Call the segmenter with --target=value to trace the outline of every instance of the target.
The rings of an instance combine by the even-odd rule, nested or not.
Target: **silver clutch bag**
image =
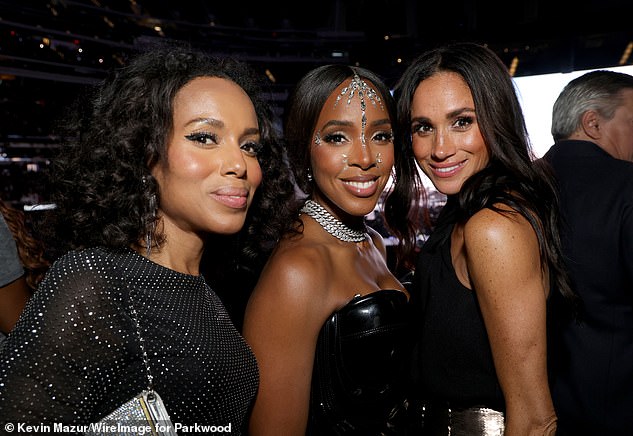
[[[96,423],[91,424],[90,431],[83,433],[86,435],[96,436],[100,435],[109,436],[115,435],[126,436],[132,434],[141,434],[161,436],[175,436],[176,432],[160,396],[154,390],[144,390],[140,394],[126,402],[111,413]]]

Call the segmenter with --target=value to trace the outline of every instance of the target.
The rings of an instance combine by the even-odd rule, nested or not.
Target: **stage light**
[[[628,61],[633,50],[633,41],[629,42],[625,49],[619,62],[619,65],[625,65]]]
[[[519,60],[517,56],[515,56],[512,60],[511,64],[509,68],[509,74],[512,76],[514,76],[516,72],[518,66]]]

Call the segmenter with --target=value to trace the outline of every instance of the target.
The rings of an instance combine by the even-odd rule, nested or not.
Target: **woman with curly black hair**
[[[461,43],[430,50],[411,63],[394,90],[398,105],[398,122],[405,142],[411,148],[419,166],[438,190],[449,197],[434,230],[423,247],[416,266],[411,296],[416,308],[417,349],[414,360],[411,405],[424,425],[423,434],[518,435],[555,434],[556,417],[548,385],[546,323],[548,299],[557,294],[574,298],[563,266],[559,233],[559,214],[554,179],[543,164],[533,160],[520,105],[508,70],[491,49],[472,43]]]
[[[138,56],[107,81],[94,96],[90,111],[75,120],[76,141],[65,147],[54,163],[53,182],[56,222],[54,228],[72,250],[55,262],[0,353],[0,409],[5,422],[88,424],[100,420],[150,385],[162,398],[172,421],[185,425],[212,425],[240,435],[258,386],[258,372],[255,357],[233,325],[225,309],[199,270],[204,249],[232,255],[226,238],[241,231],[250,236],[247,252],[259,252],[257,245],[276,238],[273,216],[280,196],[293,190],[273,128],[270,111],[260,96],[259,85],[244,64],[179,47],[159,47]]]

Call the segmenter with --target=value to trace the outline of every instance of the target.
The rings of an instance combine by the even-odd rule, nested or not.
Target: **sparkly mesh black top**
[[[130,316],[130,303],[134,304],[149,360],[155,389],[161,396],[173,423],[231,426],[232,434],[245,433],[247,417],[258,386],[258,371],[254,355],[234,327],[223,305],[201,276],[186,275],[155,264],[131,250],[115,251],[97,248],[69,253],[55,263],[29,303],[15,328],[0,350],[0,421],[7,422],[87,424],[97,421],[146,388],[148,380],[134,321]]]

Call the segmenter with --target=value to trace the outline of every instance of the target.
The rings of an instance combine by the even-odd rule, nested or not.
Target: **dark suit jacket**
[[[559,428],[572,435],[633,435],[633,163],[613,158],[594,143],[585,141],[562,141],[555,144],[543,158],[552,165],[560,186],[562,215],[565,222],[562,231],[564,252],[574,288],[584,303],[584,314],[581,325],[575,322],[561,322],[550,330],[553,339],[549,354],[552,365],[552,394],[559,420]]]

